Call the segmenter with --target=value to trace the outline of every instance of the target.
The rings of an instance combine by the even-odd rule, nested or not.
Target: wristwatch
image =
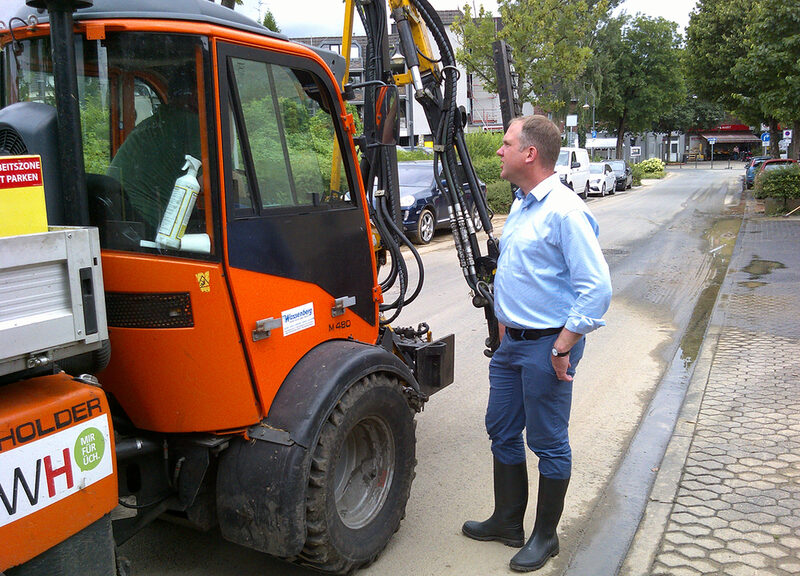
[[[554,357],[563,357],[569,355],[570,351],[568,350],[564,352],[558,352],[558,350],[554,347],[553,347],[551,352]]]

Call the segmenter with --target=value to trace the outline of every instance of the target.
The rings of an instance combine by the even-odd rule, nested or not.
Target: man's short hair
[[[530,115],[516,118],[514,122],[520,123],[520,145],[522,149],[531,146],[536,148],[545,168],[554,168],[559,155],[562,140],[559,128],[544,115]]]

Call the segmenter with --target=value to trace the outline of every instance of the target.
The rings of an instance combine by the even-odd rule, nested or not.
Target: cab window
[[[229,162],[232,169],[232,198],[235,215],[240,217],[275,210],[299,207],[333,209],[353,206],[354,200],[336,143],[337,137],[330,111],[332,106],[325,98],[321,80],[311,73],[286,66],[238,57],[229,57],[228,69],[231,91],[228,111],[231,147]],[[251,158],[251,169],[247,169],[247,157]]]
[[[177,256],[194,257],[211,254],[213,244],[209,166],[201,164],[211,156],[204,146],[204,137],[207,99],[201,91],[208,61],[206,40],[200,36],[137,32],[108,33],[102,40],[88,40],[80,35],[75,36],[76,65],[80,103],[84,160],[87,176],[91,223],[99,228],[102,247],[140,252],[175,252]],[[21,53],[6,57],[4,89],[8,102],[33,101],[54,105],[54,86],[49,36],[23,40]],[[168,219],[167,210],[176,180],[186,173],[187,154],[201,163],[198,174],[200,192],[190,211],[186,229],[179,223],[175,241],[168,245],[160,242],[159,230]],[[204,235],[201,242],[180,242],[185,234]]]

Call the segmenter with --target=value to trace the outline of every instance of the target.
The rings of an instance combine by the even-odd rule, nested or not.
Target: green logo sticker
[[[102,432],[96,428],[90,427],[83,431],[77,438],[74,449],[74,458],[79,468],[83,471],[88,471],[94,469],[101,461],[104,454],[105,442]]]

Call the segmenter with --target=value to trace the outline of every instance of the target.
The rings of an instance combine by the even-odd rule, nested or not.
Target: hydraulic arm
[[[363,155],[362,173],[369,198],[374,198],[376,225],[391,246],[393,267],[388,276],[386,290],[398,278],[400,282],[400,297],[385,307],[399,310],[419,293],[423,278],[421,261],[415,250],[403,237],[396,224],[399,212],[395,141],[384,138],[396,116],[396,86],[412,84],[415,98],[423,108],[433,134],[434,170],[437,182],[446,181],[444,191],[448,206],[451,230],[462,272],[473,294],[473,304],[484,309],[489,331],[486,354],[490,356],[499,344],[498,324],[493,312],[493,278],[500,244],[494,236],[488,208],[484,194],[472,193],[474,204],[488,237],[486,255],[482,255],[473,221],[467,211],[461,179],[457,176],[459,163],[472,192],[481,189],[464,138],[465,110],[457,104],[458,71],[454,52],[440,17],[427,0],[388,0],[400,40],[399,50],[406,61],[407,73],[396,75],[391,72],[386,9],[384,3],[347,0],[345,39],[349,42],[353,5],[358,11],[366,32],[368,43],[364,59],[365,79],[364,135],[361,144]],[[402,241],[410,246],[420,268],[420,282],[410,297],[406,297],[407,272],[396,244]],[[395,95],[394,109],[388,99]]]

